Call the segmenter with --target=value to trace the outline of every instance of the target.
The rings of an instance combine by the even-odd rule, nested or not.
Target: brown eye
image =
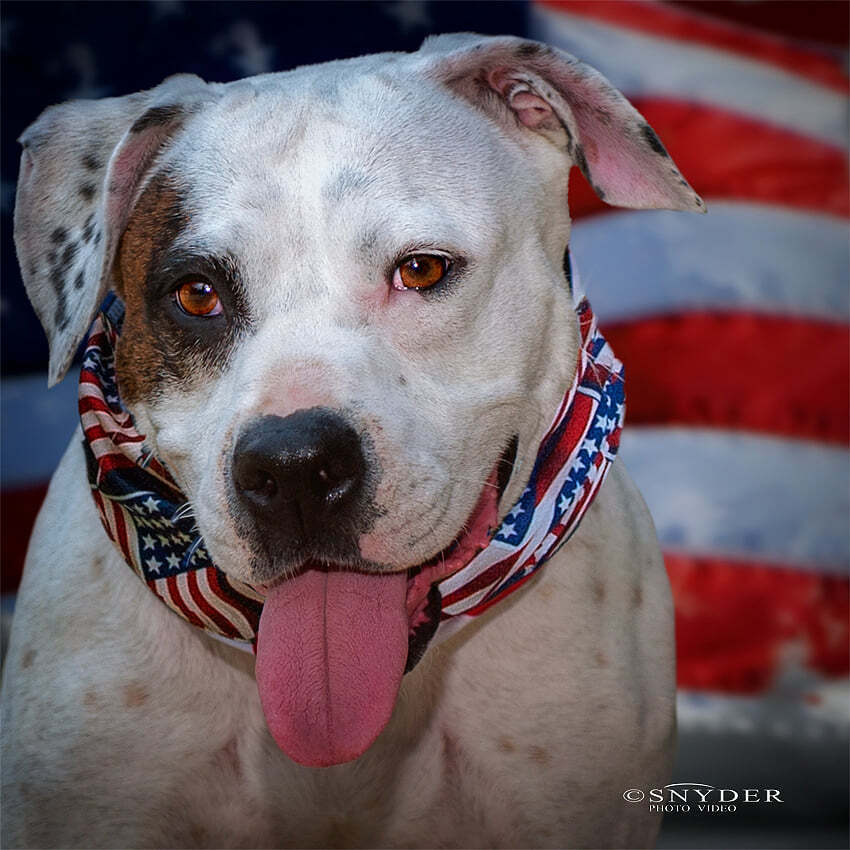
[[[212,285],[206,281],[194,280],[185,282],[178,287],[175,292],[176,301],[183,312],[191,316],[202,317],[212,316],[221,314],[223,310],[218,294]]]
[[[396,268],[393,278],[393,286],[397,289],[426,289],[435,285],[445,277],[449,267],[449,261],[445,258],[438,256],[421,254],[412,256],[405,260]]]

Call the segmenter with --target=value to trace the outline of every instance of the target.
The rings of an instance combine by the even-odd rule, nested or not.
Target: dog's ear
[[[73,101],[48,108],[18,139],[23,146],[15,210],[15,243],[26,291],[45,329],[50,345],[49,382],[50,387],[64,377],[77,347],[86,332],[109,285],[113,257],[136,195],[154,159],[188,114],[210,96],[211,87],[192,74],[171,77],[154,89],[123,97],[86,101]]]
[[[537,132],[564,151],[584,174],[601,199],[613,205],[635,208],[659,208],[705,212],[705,205],[683,177],[653,130],[641,115],[600,73],[567,53],[538,42],[512,37],[487,37],[471,34],[457,34],[427,38],[420,50],[427,75],[489,114],[511,133]]]

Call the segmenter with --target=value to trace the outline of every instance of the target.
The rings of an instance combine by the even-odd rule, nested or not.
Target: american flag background
[[[123,3],[5,2],[2,6],[2,314],[2,596],[5,616],[11,611],[32,522],[75,422],[77,386],[73,377],[46,391],[46,342],[20,282],[11,234],[19,152],[15,139],[46,105],[64,100],[118,95],[153,86],[170,74],[186,71],[219,81],[369,52],[416,49],[427,34],[464,30],[532,37],[566,49],[603,72],[644,114],[709,209],[709,215],[618,210],[601,203],[575,169],[569,193],[575,223],[571,252],[603,332],[626,367],[629,409],[620,454],[650,505],[660,537],[676,603],[680,739],[674,782],[704,782],[721,788],[780,788],[783,804],[740,806],[735,814],[667,814],[660,847],[846,847],[848,812],[850,549],[850,363],[848,237],[848,3],[756,0],[674,2],[551,0],[504,2],[394,2],[206,3],[175,0]]]

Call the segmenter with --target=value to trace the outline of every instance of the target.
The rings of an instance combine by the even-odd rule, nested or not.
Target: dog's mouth
[[[323,767],[350,761],[365,753],[389,721],[404,673],[419,660],[439,622],[440,599],[433,584],[464,566],[489,542],[491,532],[498,524],[498,504],[510,476],[518,442],[514,439],[496,464],[459,536],[445,549],[412,570],[378,574],[310,565],[295,577],[268,588],[259,625],[257,645],[256,678],[266,722],[278,746],[294,760],[304,766]]]

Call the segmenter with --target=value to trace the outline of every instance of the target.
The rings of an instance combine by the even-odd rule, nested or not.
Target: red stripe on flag
[[[240,612],[255,632],[259,626],[257,611],[243,603],[244,597],[235,590],[229,582],[225,574],[213,569],[208,571],[207,575],[210,586],[214,593],[236,610]],[[222,587],[223,582],[226,587]]]
[[[216,609],[212,606],[202,593],[198,584],[196,571],[191,570],[186,573],[188,587],[193,600],[202,612],[219,627],[224,635],[230,635],[236,631],[234,625]]]
[[[125,560],[132,564],[133,560],[131,554],[129,536],[124,518],[123,511],[119,505],[114,503],[106,499],[106,509],[112,512],[115,520],[115,526],[118,537],[117,542],[125,556]]]
[[[728,111],[688,102],[651,98],[632,98],[633,103],[655,129],[682,172],[697,192],[709,199],[742,201],[778,205],[844,217],[850,216],[850,173],[846,151],[797,133]],[[599,200],[577,168],[572,170],[569,193],[571,213],[577,217],[612,208]]]
[[[13,593],[17,588],[21,577],[32,528],[47,491],[47,483],[31,487],[3,489],[0,498],[0,590],[4,593]]]
[[[568,420],[563,425],[563,432],[542,465],[533,484],[535,491],[535,504],[539,503],[546,491],[562,469],[568,458],[588,429],[590,420],[594,414],[598,404],[597,400],[580,391],[576,391]]]
[[[641,320],[607,326],[604,333],[625,364],[628,393],[627,421],[631,424],[676,424],[740,429],[841,444],[850,444],[850,330],[847,326],[802,319],[734,313],[689,313]]]
[[[502,579],[508,574],[521,553],[519,550],[499,561],[467,583],[451,593],[443,597],[443,609],[455,604]]]
[[[770,64],[843,93],[848,91],[850,83],[840,63],[828,52],[802,46],[789,40],[718,20],[701,13],[695,13],[653,2],[593,0],[537,0],[544,6],[607,24],[677,41],[731,52],[749,59]]]
[[[755,693],[768,688],[781,668],[783,650],[792,645],[801,646],[805,654],[803,662],[810,669],[827,676],[847,676],[850,671],[848,620],[850,616],[850,582],[845,578],[763,564],[735,562],[727,559],[708,559],[667,552],[664,559],[671,582],[676,609],[677,677],[679,687],[738,693]]]
[[[713,16],[717,16],[766,31],[775,33],[797,40],[817,41],[838,46],[842,52],[846,50],[850,35],[846,4],[830,0],[759,0],[755,2],[741,2],[737,0],[666,0],[666,2],[692,9],[700,9]]]
[[[535,570],[519,579],[504,589],[492,598],[485,601],[464,613],[470,616],[478,616],[489,608],[508,596],[537,574],[538,571]]]
[[[175,576],[170,576],[165,581],[169,597],[180,610],[185,618],[192,624],[200,628],[204,628],[204,624],[200,619],[186,604],[183,599]],[[149,586],[156,591],[162,582],[160,579],[159,581],[148,581]]]

